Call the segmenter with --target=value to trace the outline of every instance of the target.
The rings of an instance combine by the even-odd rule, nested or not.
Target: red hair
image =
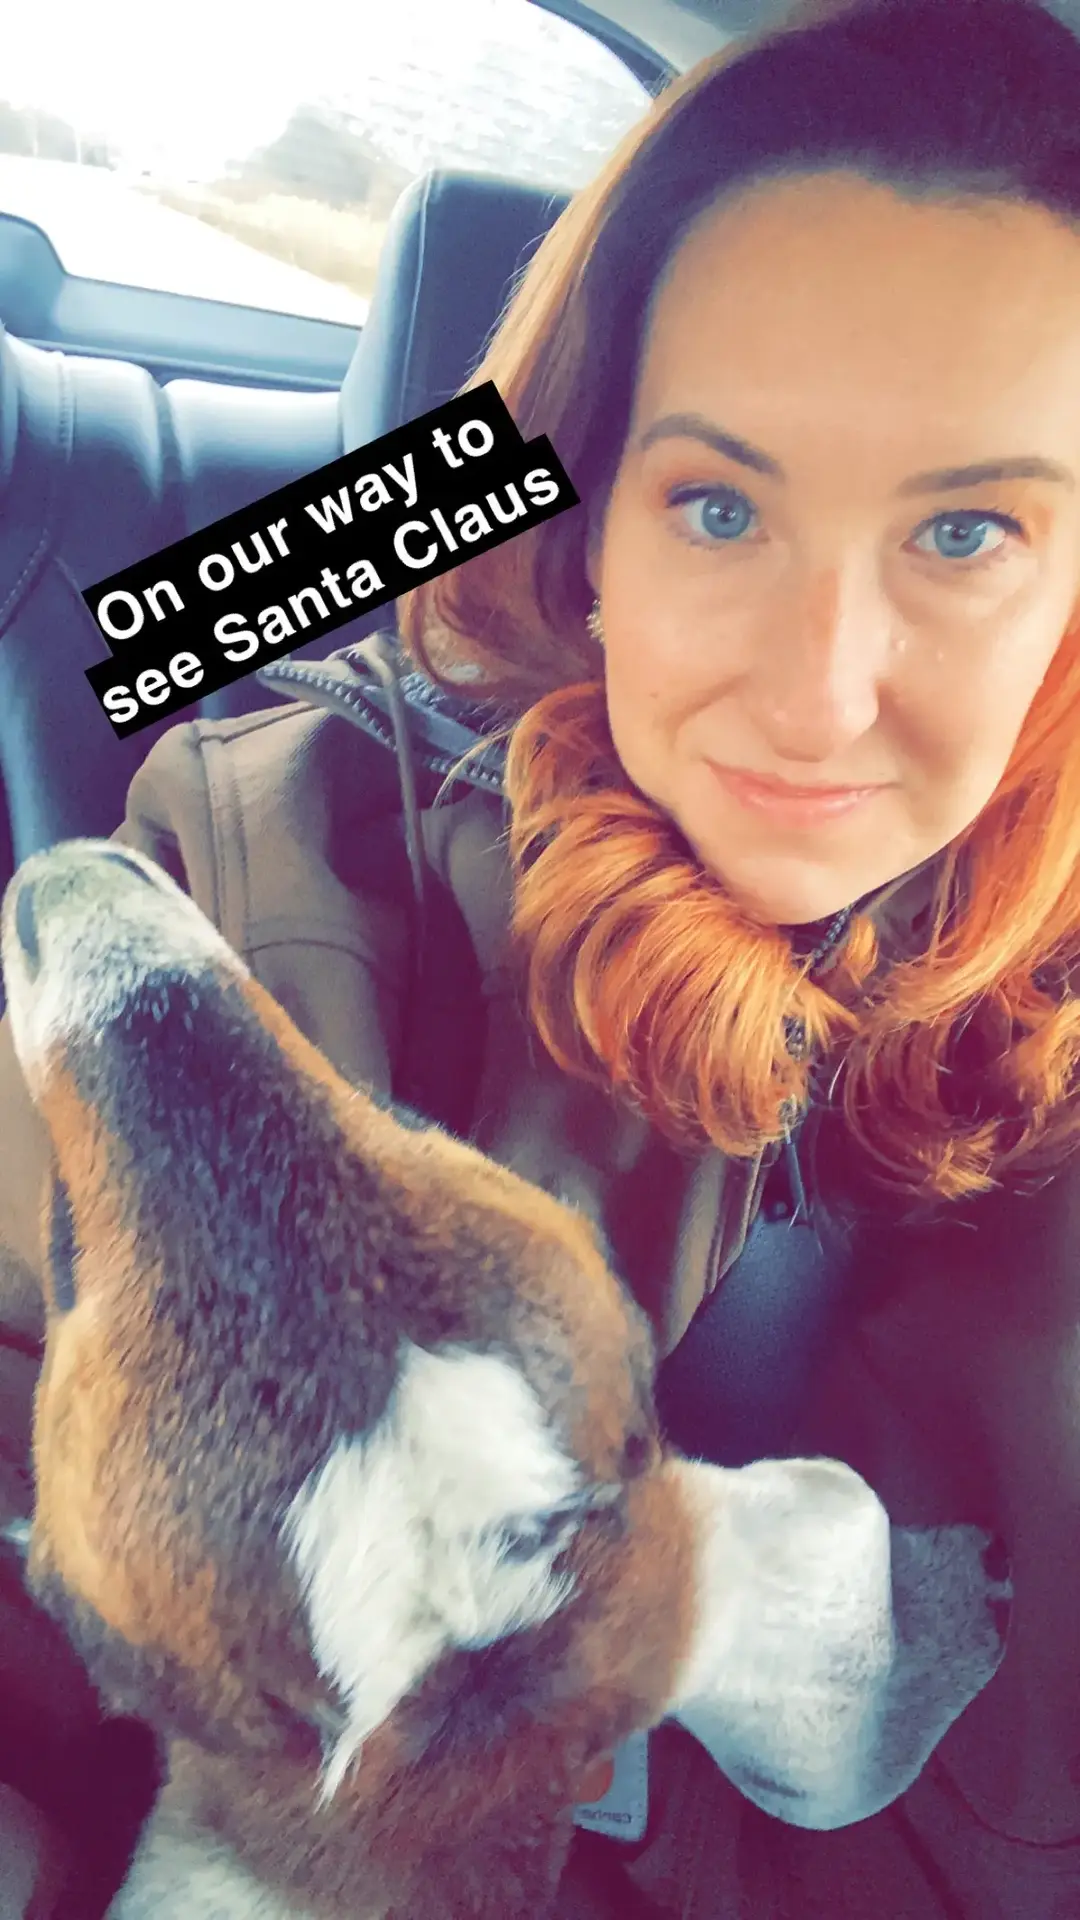
[[[417,589],[398,604],[405,642],[430,677],[453,689],[467,664],[493,699],[517,715],[507,765],[517,934],[533,1023],[564,1069],[613,1088],[673,1138],[746,1156],[775,1138],[808,1095],[814,1059],[837,1059],[836,1096],[875,1180],[905,1193],[956,1199],[984,1190],[1007,1171],[1055,1162],[1074,1141],[1080,1017],[1069,987],[1080,936],[1080,627],[1068,629],[1029,713],[1003,781],[981,816],[941,855],[923,951],[887,964],[869,916],[857,914],[830,968],[811,977],[784,932],[751,923],[695,859],[674,825],[628,783],[610,740],[602,688],[603,660],[584,623],[591,599],[585,559],[620,458],[651,293],[681,237],[719,194],[767,175],[849,166],[906,192],[977,195],[1039,203],[1080,225],[1080,149],[1075,140],[1080,44],[1032,0],[817,0],[783,28],[704,62],[670,88],[542,243],[473,382],[494,379],[524,435],[549,433],[585,504]],[[784,1038],[794,1017],[805,1027],[811,1059],[794,1059]]]

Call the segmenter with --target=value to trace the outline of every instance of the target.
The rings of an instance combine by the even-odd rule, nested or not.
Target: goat
[[[749,1798],[790,1823],[827,1828],[865,1817],[903,1792],[947,1728],[996,1669],[1003,1651],[978,1529],[900,1530],[853,1470],[828,1460],[762,1462],[734,1472],[674,1457],[656,1430],[650,1333],[586,1218],[438,1128],[403,1117],[335,1073],[189,899],[154,862],[114,842],[70,841],[24,861],[3,898],[2,953],[15,1047],[53,1154],[43,1212],[48,1338],[35,1415],[36,1504],[27,1558],[31,1589],[67,1630],[109,1706],[148,1720],[165,1745],[167,1781],[111,1912],[120,1920],[298,1920],[484,1920],[551,1911],[583,1772],[638,1731],[677,1716]]]

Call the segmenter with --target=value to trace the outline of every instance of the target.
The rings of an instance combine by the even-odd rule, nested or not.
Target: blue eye
[[[1008,533],[1023,534],[1019,523],[1007,516],[968,511],[942,514],[925,524],[913,542],[920,551],[933,553],[937,557],[962,560],[989,558],[1004,546]],[[920,543],[925,538],[933,540],[933,547],[927,547]],[[988,544],[987,535],[998,536]]]
[[[726,487],[699,488],[676,489],[669,497],[669,504],[681,508],[691,532],[712,542],[736,542],[750,529],[756,520],[756,509],[737,489]]]

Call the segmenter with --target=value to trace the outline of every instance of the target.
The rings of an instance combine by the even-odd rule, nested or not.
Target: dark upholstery
[[[503,308],[512,279],[566,205],[568,196],[479,175],[439,172],[414,183],[401,198],[388,229],[370,313],[341,393],[345,446],[358,447],[452,397],[477,364]]]
[[[125,742],[113,738],[81,671],[106,653],[78,591],[442,402],[460,387],[482,352],[521,262],[564,206],[566,197],[487,177],[441,172],[409,187],[393,215],[369,317],[341,393],[295,394],[177,379],[160,388],[139,365],[41,351],[0,332],[0,887],[24,856],[69,835],[109,833],[122,817],[126,784],[168,721]],[[210,716],[248,711],[266,704],[266,692],[250,677],[189,709]],[[382,609],[297,652],[318,657],[388,617]]]

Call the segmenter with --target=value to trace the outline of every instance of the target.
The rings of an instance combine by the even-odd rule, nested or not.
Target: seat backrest
[[[342,391],[314,394],[253,390],[183,378],[159,387],[146,369],[130,363],[46,352],[0,334],[0,885],[26,855],[75,834],[109,834],[121,818],[128,781],[168,721],[122,742],[112,737],[82,671],[103,657],[104,646],[79,591],[442,402],[460,387],[478,360],[524,257],[566,204],[566,196],[487,177],[437,172],[412,184],[392,218],[370,313]],[[250,678],[205,699],[193,712],[212,717],[266,706],[267,693]],[[382,610],[296,652],[316,657],[346,643],[388,615]]]
[[[440,170],[414,182],[400,198],[386,234],[371,309],[341,393],[344,444],[349,449],[363,445],[452,397],[476,366],[502,312],[513,283],[542,238],[567,205],[568,195],[482,175]]]

